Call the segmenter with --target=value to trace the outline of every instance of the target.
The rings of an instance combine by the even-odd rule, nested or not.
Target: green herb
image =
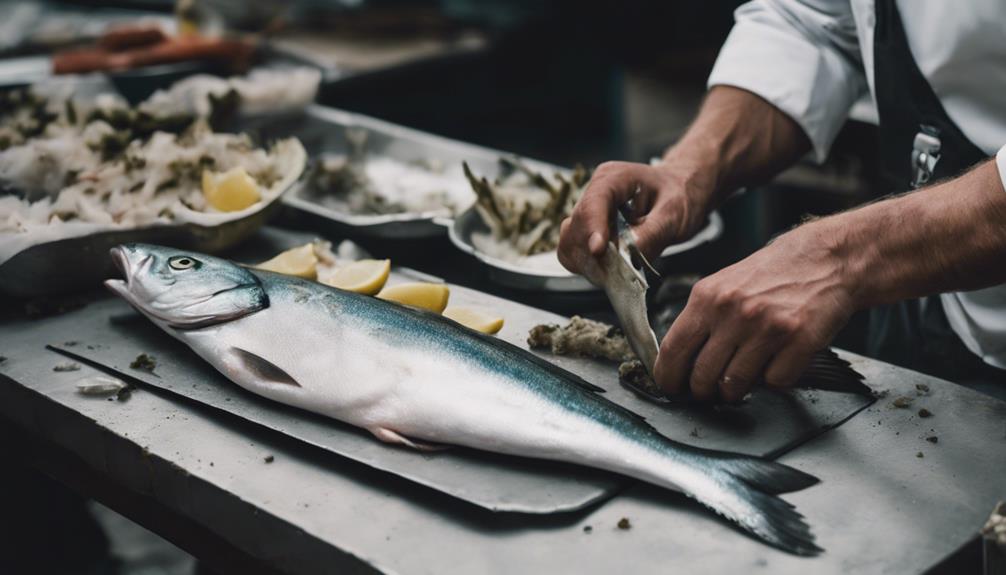
[[[156,367],[156,361],[154,357],[145,353],[140,353],[130,364],[130,368],[147,372],[152,373]]]

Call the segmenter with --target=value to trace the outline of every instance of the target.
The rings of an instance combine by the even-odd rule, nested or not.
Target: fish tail
[[[717,466],[734,478],[741,480],[757,490],[774,495],[802,490],[818,483],[819,479],[809,474],[780,463],[766,459],[747,456],[730,454],[726,457],[716,456]]]
[[[685,480],[681,480],[682,474],[676,474],[673,486],[768,544],[797,555],[812,556],[822,552],[803,517],[791,504],[780,498],[778,494],[804,489],[818,482],[817,478],[783,464],[761,458],[686,448],[680,444],[667,440],[674,452],[681,453],[683,448],[692,453],[690,458],[697,467],[709,472],[684,474]]]
[[[717,512],[772,546],[793,554],[803,556],[816,556],[824,550],[815,543],[815,538],[804,518],[791,504],[776,495],[759,490],[744,480],[724,481],[724,487],[731,490],[735,495],[727,504],[720,503],[719,507],[712,507]],[[704,504],[710,505],[701,499],[695,498]]]

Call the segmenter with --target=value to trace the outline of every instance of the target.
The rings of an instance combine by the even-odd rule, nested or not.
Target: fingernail
[[[591,252],[595,254],[599,254],[603,251],[604,247],[604,241],[601,235],[597,232],[593,232],[590,236],[588,240],[588,246]]]
[[[729,401],[736,402],[743,400],[744,396],[746,396],[746,383],[740,380],[729,376],[723,376],[720,381],[720,387],[725,393],[726,397]]]

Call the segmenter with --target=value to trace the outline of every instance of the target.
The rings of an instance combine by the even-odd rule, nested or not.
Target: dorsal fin
[[[243,368],[260,380],[267,382],[301,387],[299,383],[291,376],[281,368],[258,355],[243,349],[235,347],[231,347],[231,351],[236,359],[240,362]]]
[[[856,394],[867,397],[873,397],[872,389],[863,382],[864,376],[855,370],[848,361],[841,358],[830,347],[816,353],[808,366],[797,382],[797,387]]]

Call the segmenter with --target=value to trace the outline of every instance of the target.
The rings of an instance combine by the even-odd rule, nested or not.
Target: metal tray
[[[124,301],[114,298],[94,303],[72,323],[73,333],[80,343],[74,345],[58,344],[54,348],[69,356],[104,368],[145,388],[167,392],[281,433],[300,441],[453,496],[490,510],[541,514],[576,510],[613,495],[627,484],[627,479],[608,473],[566,464],[493,454],[457,447],[438,453],[422,453],[381,443],[365,431],[325,417],[270,401],[238,387],[184,345],[170,337],[130,308]],[[141,352],[154,356],[157,364],[152,374],[132,369],[128,366]]]
[[[188,349],[137,314],[121,299],[107,299],[62,316],[41,321],[12,321],[0,325],[0,341],[15,337],[19,347],[39,349],[46,343],[139,380],[152,389],[164,391],[188,401],[194,401],[332,453],[393,474],[493,511],[548,513],[577,510],[614,493],[629,480],[583,467],[499,455],[460,448],[430,455],[383,445],[366,433],[338,422],[260,398],[237,387]],[[605,389],[607,398],[641,415],[666,436],[701,447],[768,456],[777,455],[837,425],[871,402],[859,395],[797,389],[791,394],[757,390],[745,405],[708,407],[692,404],[658,404],[646,400],[619,385],[614,365],[580,358],[544,355],[548,360]],[[527,332],[538,323],[563,323],[566,318],[460,286],[451,285],[451,304],[496,310],[507,321],[498,337],[526,349]],[[266,227],[232,255],[243,261],[258,261],[306,240],[309,235]],[[154,355],[158,364],[153,375],[127,367],[140,352]],[[436,280],[407,269],[395,269],[389,282]],[[77,342],[67,346],[67,338]]]
[[[449,236],[452,243],[458,248],[474,257],[488,268],[490,278],[501,285],[524,290],[558,292],[580,292],[595,291],[599,289],[581,276],[565,271],[544,271],[531,268],[490,256],[476,249],[471,238],[475,232],[488,232],[488,228],[474,208],[469,208],[455,219],[449,230]],[[723,222],[718,212],[712,212],[706,226],[688,241],[669,246],[661,253],[661,257],[669,257],[692,249],[704,243],[718,239],[723,234]]]
[[[492,511],[543,514],[574,511],[611,496],[628,483],[629,479],[584,467],[456,448],[431,454],[385,445],[363,431],[324,417],[261,398],[236,386],[191,351],[135,312],[123,300],[109,298],[67,315],[32,324],[15,324],[0,328],[0,338],[13,331],[23,338],[46,341],[66,355],[104,367],[151,390],[205,405],[225,415],[239,418],[329,452],[395,475]],[[871,402],[862,396],[800,389],[790,394],[758,390],[745,405],[712,407],[690,404],[657,404],[644,400],[617,384],[617,371],[613,365],[572,357],[549,357],[553,362],[604,388],[609,399],[642,415],[662,433],[677,440],[702,447],[774,457],[839,424]],[[560,321],[558,316],[452,285],[452,299],[463,305],[490,306],[506,316],[508,324],[500,335],[512,343],[520,344],[530,326],[543,321]],[[140,352],[155,356],[156,366],[152,374],[127,367]]]
[[[348,128],[361,128],[368,131],[367,154],[381,155],[405,162],[433,159],[448,165],[459,165],[465,160],[476,173],[493,179],[500,172],[499,157],[514,157],[507,153],[434,135],[365,116],[314,104],[300,114],[247,122],[240,127],[264,141],[292,136],[297,137],[306,148],[310,157],[315,159],[324,154],[345,154],[350,149],[345,135]],[[305,193],[308,184],[306,180],[285,197],[284,203],[293,209],[320,217],[332,223],[330,231],[352,237],[374,237],[390,239],[418,239],[445,235],[452,223],[451,218],[428,213],[407,213],[372,215],[341,212],[309,200]],[[522,159],[529,167],[544,171],[566,171],[559,167],[539,161]],[[459,174],[459,181],[463,181],[463,175]]]
[[[30,297],[66,293],[96,286],[115,271],[108,254],[111,247],[127,242],[141,242],[162,244],[209,253],[217,253],[239,243],[260,228],[280,205],[281,194],[259,210],[240,219],[228,221],[214,226],[203,226],[195,224],[163,225],[136,229],[102,231],[83,236],[56,240],[34,245],[16,254],[0,265],[0,291],[18,297]]]

